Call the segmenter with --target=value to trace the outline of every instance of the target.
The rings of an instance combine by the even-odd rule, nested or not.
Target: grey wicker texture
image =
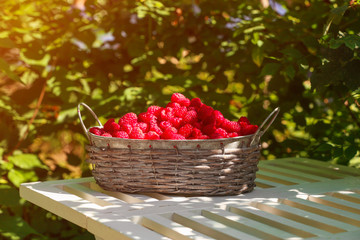
[[[218,148],[210,149],[203,149],[199,143],[194,149],[181,149],[171,141],[171,148],[160,149],[154,148],[150,145],[146,148],[132,148],[130,144],[125,148],[98,147],[93,145],[85,146],[89,156],[88,162],[92,164],[93,168],[92,173],[98,185],[106,190],[133,193],[141,192],[143,193],[150,192],[154,193],[192,195],[203,196],[226,195],[234,195],[252,191],[255,186],[254,181],[256,177],[257,165],[260,158],[260,144],[243,146],[236,148],[225,148],[221,140],[218,140]]]
[[[98,127],[104,128],[96,115],[89,106],[82,102],[78,106],[79,120],[90,143],[86,148],[89,156],[88,162],[92,164],[92,174],[98,185],[106,190],[120,192],[137,193],[141,192],[205,196],[224,195],[235,195],[252,191],[255,186],[255,181],[258,162],[260,158],[260,139],[278,115],[280,109],[276,108],[263,122],[255,133],[251,135],[220,139],[192,140],[163,140],[127,139],[97,136],[93,134],[85,127],[79,106],[85,107],[93,116],[98,123]]]

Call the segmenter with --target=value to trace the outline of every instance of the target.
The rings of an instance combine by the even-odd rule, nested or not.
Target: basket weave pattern
[[[260,139],[278,115],[280,109],[276,108],[263,122],[255,133],[251,135],[220,139],[192,140],[163,140],[127,139],[98,136],[92,133],[85,127],[80,110],[80,106],[86,107],[98,123],[100,128],[103,127],[99,119],[89,106],[81,102],[78,106],[79,120],[90,143],[86,148],[89,156],[88,162],[92,164],[92,174],[98,185],[108,191],[135,193],[142,192],[206,196],[221,195],[234,195],[249,192],[254,189],[257,167],[260,156]]]
[[[99,147],[92,145],[85,146],[89,156],[88,162],[92,164],[93,168],[92,173],[96,181],[103,189],[111,191],[118,191],[131,193],[142,192],[153,192],[171,194],[200,195],[233,195],[252,191],[255,186],[254,181],[256,177],[257,165],[260,158],[260,145],[255,145],[238,148],[225,148],[221,145],[215,149],[202,149],[199,144],[195,149],[181,149],[175,146],[167,149],[157,149],[150,146],[146,149],[140,149],[132,148],[129,144],[128,148],[119,148]]]

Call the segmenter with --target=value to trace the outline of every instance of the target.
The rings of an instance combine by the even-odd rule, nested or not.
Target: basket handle
[[[89,134],[87,129],[83,122],[81,113],[80,108],[81,105],[85,107],[86,109],[90,111],[90,112],[97,122],[98,122],[99,126],[103,127],[103,126],[95,113],[88,105],[82,102],[80,104],[79,102],[77,109],[80,122],[85,133],[89,140],[90,140]]]
[[[257,140],[258,136],[260,137],[267,131],[271,124],[272,124],[279,113],[280,112],[280,108],[278,107],[276,108],[275,108],[263,122],[257,130],[254,135],[250,143],[250,146],[252,146],[256,138]],[[267,124],[262,132],[261,130],[264,126],[267,122]]]

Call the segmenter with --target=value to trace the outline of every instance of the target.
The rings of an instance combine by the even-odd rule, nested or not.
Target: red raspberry
[[[160,139],[160,137],[158,133],[154,131],[150,131],[145,134],[145,139],[154,140]]]
[[[183,119],[183,123],[184,125],[188,123],[191,124],[192,124],[197,121],[197,112],[193,110],[190,111],[189,111],[184,115]]]
[[[152,121],[156,121],[157,119],[157,117],[153,114],[146,112],[142,112],[144,113],[140,113],[138,116],[138,121],[142,122],[149,123]]]
[[[114,119],[115,118],[112,118],[108,120],[104,125],[104,130],[107,132],[112,132],[119,131],[120,129],[120,128],[119,124],[116,123]]]
[[[158,123],[151,123],[150,126],[149,131],[153,131],[157,133],[159,136],[163,134],[163,130],[156,124]]]
[[[178,133],[182,135],[186,138],[189,138],[194,128],[191,124],[187,124],[183,126],[179,129]]]
[[[159,126],[164,132],[167,128],[172,127],[172,124],[168,121],[162,121],[163,122],[160,122]]]
[[[183,95],[184,94],[178,93],[174,93],[171,97],[171,102],[175,102],[180,104],[180,105],[188,107],[190,104],[190,100]]]
[[[256,125],[246,125],[245,128],[241,129],[240,133],[245,136],[245,135],[249,135],[253,134],[258,130],[258,126]]]
[[[110,133],[106,132],[105,132],[100,136],[107,137],[112,137],[112,135]]]
[[[206,125],[211,124],[216,125],[216,119],[214,114],[211,114],[211,115],[203,120],[202,119],[202,123],[201,121],[202,125]]]
[[[113,131],[112,136],[118,138],[123,138],[128,139],[129,137],[129,135],[124,131],[116,131],[118,132],[114,132]]]
[[[154,115],[158,118],[160,117],[160,113],[163,108],[159,106],[153,105],[149,107],[148,106],[147,112]]]
[[[182,120],[184,119],[177,117],[173,117],[175,118],[170,119],[170,122],[173,127],[177,128],[177,129],[181,127],[182,123]]]
[[[221,135],[225,138],[229,137],[228,136],[228,132],[225,130],[221,128],[217,128],[215,131],[215,133],[217,133]]]
[[[198,139],[209,139],[209,136],[205,135],[201,135],[196,138]]]
[[[148,132],[149,128],[149,125],[148,124],[144,122],[139,122],[141,123],[138,123],[139,128],[145,133]]]
[[[169,107],[175,109],[182,107],[181,106],[179,103],[175,102],[169,102],[166,106],[167,109]]]
[[[238,137],[240,135],[236,132],[232,132],[228,134],[229,139],[230,138],[234,137]]]
[[[132,130],[132,131],[129,137],[132,139],[144,139],[145,137],[145,135],[141,129],[142,128],[136,127]]]
[[[190,103],[190,107],[194,107],[195,109],[199,109],[202,105],[203,104],[201,100],[199,99],[201,98],[195,98],[191,99]]]
[[[201,130],[202,130],[202,133],[209,136],[214,132],[215,132],[216,128],[214,124],[210,124],[203,126]]]
[[[228,137],[228,133],[223,129],[221,128],[217,128],[210,136],[211,140],[212,139],[227,138]]]
[[[133,128],[130,124],[122,124],[124,125],[120,125],[120,129],[121,131],[125,131],[126,133],[130,134]]]
[[[211,116],[213,111],[214,111],[213,108],[204,104],[199,108],[198,113],[198,118],[201,120],[203,120],[210,117]]]
[[[96,135],[101,136],[101,134],[105,133],[103,132],[105,131],[101,128],[97,127],[93,127],[89,129],[90,132]]]
[[[131,113],[128,113],[124,115],[119,119],[119,124],[121,125],[126,124],[135,125],[133,124],[137,123],[138,119],[137,115],[135,113],[129,112]]]
[[[178,140],[184,140],[187,139],[183,136],[179,134],[173,134],[171,138],[169,139]]]
[[[189,138],[192,139],[197,139],[200,135],[201,137],[202,133],[200,129],[195,127],[193,127],[191,134]]]
[[[174,112],[175,116],[178,117],[182,118],[186,115],[188,111],[186,107],[181,107],[174,110]]]
[[[166,121],[169,120],[174,117],[174,113],[172,108],[168,107],[168,108],[163,109],[160,114],[160,117],[162,121]]]
[[[177,129],[173,127],[168,127],[170,128],[167,128],[161,136],[162,139],[175,139],[178,137],[175,135],[180,135],[178,134],[177,133]]]
[[[222,124],[224,120],[225,119],[223,115],[220,111],[216,110],[213,111],[213,116],[215,117],[216,125],[216,127],[220,127]]]
[[[239,118],[238,123],[243,122],[244,122],[248,124],[250,124],[250,122],[247,117],[243,116]]]
[[[234,121],[231,121],[227,119],[224,119],[223,123],[222,123],[221,127],[224,129],[228,132],[239,132],[241,129],[241,127],[239,123]]]
[[[201,122],[196,122],[198,121],[195,122],[192,124],[194,128],[202,129],[202,125],[203,126]]]

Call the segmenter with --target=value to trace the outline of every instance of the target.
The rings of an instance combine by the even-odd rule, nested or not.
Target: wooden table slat
[[[85,178],[29,183],[21,184],[20,189],[20,195],[27,200],[86,229],[95,235],[98,240],[127,239],[141,240],[166,239],[196,240],[213,239],[296,239],[300,238],[317,239],[358,239],[360,223],[360,170],[315,160],[299,158],[288,158],[268,161],[260,161],[256,181],[257,186],[252,192],[236,196],[196,197],[169,195],[156,193],[134,194],[107,191],[98,186],[93,177]]]

